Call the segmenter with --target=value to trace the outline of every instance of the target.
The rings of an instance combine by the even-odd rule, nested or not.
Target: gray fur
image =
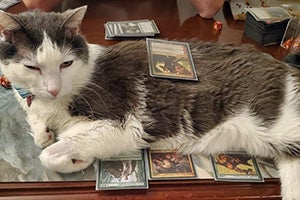
[[[271,126],[278,117],[280,107],[283,102],[284,87],[287,74],[291,73],[299,78],[299,73],[296,69],[288,67],[275,59],[262,53],[249,46],[238,46],[194,41],[190,41],[191,51],[198,76],[199,82],[154,78],[149,75],[147,51],[145,41],[123,42],[106,49],[104,53],[98,58],[96,69],[90,84],[81,93],[90,102],[89,106],[79,97],[75,99],[70,108],[74,115],[88,115],[92,118],[107,118],[121,121],[125,119],[126,114],[135,112],[137,108],[141,106],[138,98],[141,94],[146,92],[146,103],[147,115],[154,120],[149,127],[145,124],[146,132],[157,138],[169,137],[177,134],[181,125],[185,128],[189,123],[185,121],[184,114],[187,110],[192,119],[194,135],[200,136],[211,130],[224,121],[238,113],[245,107],[249,108],[254,116],[259,116],[263,121],[266,127]],[[138,85],[142,82],[147,90],[139,92]]]

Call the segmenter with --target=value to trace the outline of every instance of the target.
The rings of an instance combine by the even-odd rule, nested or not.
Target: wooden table
[[[217,20],[222,21],[223,25],[222,31],[215,33],[212,30],[214,19],[209,20],[200,18],[198,15],[193,15],[185,20],[182,19],[182,13],[185,9],[181,4],[186,3],[185,0],[147,0],[88,0],[82,1],[78,0],[76,1],[77,6],[88,4],[88,9],[82,25],[82,32],[90,43],[95,43],[107,46],[117,43],[119,41],[108,41],[104,39],[104,28],[103,24],[108,21],[142,19],[154,19],[161,32],[159,39],[172,39],[197,38],[201,40],[208,41],[224,42],[237,44],[244,43],[249,43],[255,45],[258,50],[268,53],[280,60],[286,55],[286,51],[277,45],[266,47],[259,45],[245,35],[243,31],[244,25],[244,21],[234,21],[227,4],[217,16]],[[69,182],[16,183],[0,183],[0,200],[10,200],[14,199],[27,200],[39,200],[43,199],[56,200],[81,199],[85,200],[108,199],[167,199],[169,200],[196,199],[280,199],[280,184],[278,179],[266,179],[264,183],[239,183],[217,182],[210,180],[149,181],[149,189],[145,190],[100,191],[95,191],[95,181]],[[21,3],[14,6],[7,11],[17,13],[26,10],[24,5]],[[76,6],[71,2],[67,2],[69,7]]]

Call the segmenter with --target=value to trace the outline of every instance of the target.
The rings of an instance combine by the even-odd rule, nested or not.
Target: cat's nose
[[[59,94],[60,90],[46,90],[54,97],[55,97]]]

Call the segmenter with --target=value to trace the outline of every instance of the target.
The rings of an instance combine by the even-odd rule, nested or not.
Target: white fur
[[[42,164],[51,169],[62,172],[71,172],[80,170],[91,164],[95,158],[105,158],[109,156],[117,155],[123,152],[134,151],[147,147],[147,144],[142,139],[142,135],[145,134],[143,130],[142,125],[138,119],[135,116],[129,115],[125,124],[120,124],[114,121],[108,120],[84,121],[79,122],[63,133],[59,137],[59,141],[53,144],[42,151],[40,157]],[[84,161],[80,165],[72,163],[72,159]]]
[[[279,165],[278,163],[279,172],[281,180],[281,191],[283,198],[283,200],[299,200],[300,198],[300,189],[299,191],[300,185],[300,159],[298,158],[282,158],[278,161]]]
[[[19,66],[27,70],[26,72],[38,82],[37,86],[27,86],[34,94],[38,94],[30,107],[27,106],[26,99],[22,99],[18,94],[16,94],[22,106],[28,114],[28,121],[31,127],[36,144],[41,147],[47,147],[42,152],[40,157],[43,164],[47,167],[54,170],[62,172],[70,172],[77,171],[86,167],[96,158],[103,158],[111,155],[115,155],[125,151],[132,151],[148,146],[142,139],[142,135],[146,135],[143,130],[141,122],[134,115],[129,115],[124,125],[117,122],[104,120],[90,121],[84,117],[71,117],[68,111],[67,105],[72,99],[72,95],[77,94],[79,89],[88,83],[89,77],[92,73],[95,59],[101,52],[102,48],[95,45],[89,45],[89,63],[81,70],[84,63],[75,59],[73,63],[70,67],[60,71],[59,66],[65,58],[70,59],[70,51],[66,49],[62,51],[44,34],[44,40],[37,52],[36,60],[31,61],[31,63],[38,63],[41,70],[41,75],[36,71],[30,71],[23,66]],[[59,95],[55,98],[48,94],[49,87],[60,91]],[[59,141],[53,144],[54,140],[54,131]],[[22,76],[21,74],[17,74],[12,80]],[[51,131],[47,133],[45,127],[49,127]],[[72,159],[80,162],[73,163]]]
[[[55,141],[54,130],[57,134],[61,132],[71,125],[77,122],[79,118],[71,118],[67,110],[67,105],[72,99],[72,95],[76,94],[80,88],[86,84],[93,70],[92,65],[87,65],[84,70],[80,70],[84,64],[81,60],[75,59],[75,57],[69,49],[64,49],[61,51],[56,45],[52,43],[46,33],[44,33],[44,39],[42,44],[38,49],[36,59],[32,59],[31,61],[25,60],[24,62],[35,63],[40,68],[41,72],[28,69],[21,64],[11,63],[15,66],[5,66],[3,68],[9,80],[14,80],[14,84],[18,85],[25,89],[30,91],[35,95],[34,102],[29,108],[25,99],[22,98],[16,93],[17,98],[28,115],[28,120],[32,130],[36,144],[41,147],[46,147]],[[95,61],[95,55],[101,50],[93,45],[89,48],[91,52],[90,62]],[[74,59],[72,66],[61,70],[59,65],[69,59]],[[52,90],[57,88],[60,92],[55,99],[47,90]],[[50,128],[51,132],[46,132],[46,127]],[[30,83],[37,83],[34,85]]]

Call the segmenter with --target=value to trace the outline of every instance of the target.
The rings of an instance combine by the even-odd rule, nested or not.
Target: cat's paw
[[[48,127],[47,127],[42,130],[44,131],[35,131],[33,136],[34,138],[35,144],[40,147],[43,148],[44,148],[54,143],[55,141],[55,136],[54,132],[49,129]]]
[[[56,171],[63,173],[69,173],[77,171],[79,171],[88,167],[94,160],[94,158],[89,158],[82,156],[82,154],[84,150],[84,148],[76,148],[76,149],[72,147],[72,142],[68,141],[60,140],[43,150],[40,156],[41,163],[47,168]]]

